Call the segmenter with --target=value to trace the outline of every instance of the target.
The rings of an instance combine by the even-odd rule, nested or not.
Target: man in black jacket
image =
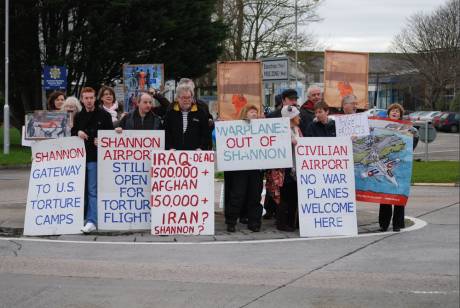
[[[161,118],[152,111],[153,102],[153,98],[150,94],[146,93],[141,93],[138,99],[138,104],[135,110],[132,111],[124,117],[121,120],[116,130],[116,131],[121,133],[122,129],[133,130],[160,130],[162,125]]]
[[[96,98],[96,91],[92,88],[86,87],[81,90],[81,100],[83,104],[82,110],[76,114],[73,126],[71,132],[73,136],[77,136],[84,140],[86,152],[86,172],[87,200],[86,223],[81,232],[88,233],[96,230],[97,222],[97,136],[98,130],[106,130],[113,129],[113,125],[111,115],[107,112],[100,108],[95,106]]]
[[[306,102],[301,106],[300,111],[300,115],[301,121],[299,126],[301,130],[303,135],[306,136],[307,130],[308,127],[313,120],[315,116],[315,112],[314,108],[315,104],[321,101],[322,96],[321,89],[317,86],[310,86],[307,91],[307,96],[308,98]]]
[[[211,133],[209,129],[208,117],[205,111],[198,106],[198,105],[194,100],[194,91],[189,85],[179,85],[176,90],[176,102],[170,107],[165,116],[165,149],[188,150],[204,150],[208,148],[211,137]]]

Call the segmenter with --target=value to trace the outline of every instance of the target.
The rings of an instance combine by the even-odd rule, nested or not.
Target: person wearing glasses
[[[191,86],[182,84],[176,88],[175,102],[169,107],[165,117],[165,149],[186,150],[202,150],[207,149],[211,135],[211,131],[209,130],[208,119],[206,112],[198,106],[194,99],[194,91]]]
[[[355,114],[357,110],[358,101],[357,97],[353,94],[349,94],[345,96],[344,96],[341,102],[343,115],[344,114]]]

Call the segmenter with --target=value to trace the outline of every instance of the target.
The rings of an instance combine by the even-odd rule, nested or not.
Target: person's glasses
[[[193,98],[190,96],[181,96],[180,98],[183,100],[190,100]]]

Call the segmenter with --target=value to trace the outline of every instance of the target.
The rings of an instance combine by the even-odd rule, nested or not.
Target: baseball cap
[[[296,91],[297,90],[291,89],[287,89],[282,92],[282,99],[285,99],[286,97],[292,99],[298,99],[298,95]]]

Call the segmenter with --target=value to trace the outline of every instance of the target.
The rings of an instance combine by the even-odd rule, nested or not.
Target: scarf
[[[111,113],[110,114],[112,118],[112,122],[114,122],[118,120],[118,112],[117,114],[118,107],[118,103],[116,100],[110,108],[109,108],[102,104],[103,109],[109,113]]]

